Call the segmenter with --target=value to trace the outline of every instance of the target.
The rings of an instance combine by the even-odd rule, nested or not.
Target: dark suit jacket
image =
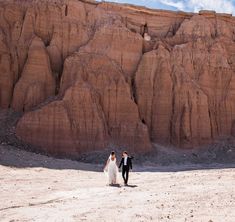
[[[132,158],[131,157],[127,157],[127,167],[128,169],[132,169]],[[122,166],[124,166],[124,158],[122,158],[120,164],[119,163],[119,168]]]

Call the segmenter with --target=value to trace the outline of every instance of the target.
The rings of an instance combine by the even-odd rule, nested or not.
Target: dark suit
[[[119,169],[122,165],[122,176],[124,180],[125,185],[126,184],[128,183],[129,171],[131,168],[132,170],[132,159],[131,157],[127,157],[126,165],[124,165],[124,157],[123,157],[119,165]]]

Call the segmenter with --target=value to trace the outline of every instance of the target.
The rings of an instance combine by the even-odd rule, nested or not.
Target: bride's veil
[[[104,170],[105,175],[108,177],[108,165],[107,165]],[[111,153],[110,156],[109,155],[108,160],[111,160]]]

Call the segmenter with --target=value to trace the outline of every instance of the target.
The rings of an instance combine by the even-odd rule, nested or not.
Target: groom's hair
[[[128,155],[127,151],[124,151],[122,152]]]

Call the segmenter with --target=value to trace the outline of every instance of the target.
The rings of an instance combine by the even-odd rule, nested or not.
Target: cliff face
[[[25,113],[18,123],[16,129],[17,136],[28,143],[39,146],[47,152],[76,156],[83,152],[103,149],[108,146],[121,147],[137,152],[151,151],[151,143],[171,144],[182,147],[191,147],[211,142],[222,135],[235,135],[235,18],[229,15],[203,11],[198,14],[164,11],[111,3],[99,3],[91,1],[67,0],[46,1],[28,0],[21,1],[17,0],[1,1],[0,0],[0,107],[14,109]]]

